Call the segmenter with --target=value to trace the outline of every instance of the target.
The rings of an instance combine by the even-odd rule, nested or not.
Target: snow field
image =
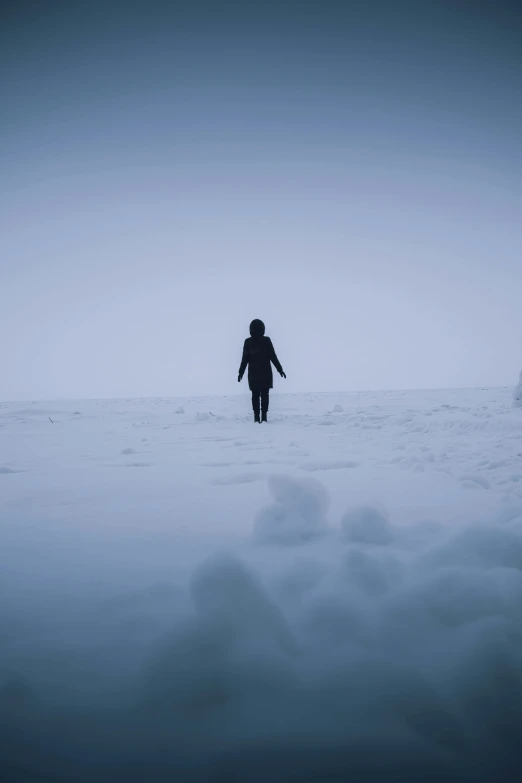
[[[247,399],[82,402],[0,407],[0,511],[3,563],[0,575],[0,719],[5,743],[0,759],[4,781],[39,779],[87,781],[142,780],[230,781],[383,780],[518,780],[522,731],[522,420],[505,389],[446,392],[274,396],[270,423],[264,428],[251,424]]]

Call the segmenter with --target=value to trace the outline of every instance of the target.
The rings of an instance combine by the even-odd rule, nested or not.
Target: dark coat
[[[239,371],[239,377],[241,379],[248,365],[248,378],[250,390],[272,389],[273,385],[272,363],[280,374],[284,374],[270,338],[264,335],[265,327],[262,321],[255,319],[250,326],[251,337],[246,339],[244,345],[242,359]]]

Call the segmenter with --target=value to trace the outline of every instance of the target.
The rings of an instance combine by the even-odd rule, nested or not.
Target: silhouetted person
[[[282,378],[287,378],[276,354],[272,343],[269,337],[265,336],[265,324],[260,320],[255,318],[250,325],[250,337],[245,340],[241,364],[239,369],[238,382],[242,379],[248,365],[248,375],[249,387],[252,393],[252,404],[256,423],[260,422],[260,411],[262,415],[262,421],[266,423],[269,404],[269,391],[273,386],[272,362]]]

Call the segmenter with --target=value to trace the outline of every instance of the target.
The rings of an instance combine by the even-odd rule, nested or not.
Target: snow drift
[[[40,779],[62,781],[172,781],[240,781],[377,780],[485,781],[517,779],[522,733],[522,515],[506,514],[489,526],[467,525],[453,531],[434,525],[423,538],[413,529],[394,527],[385,511],[370,506],[348,510],[338,526],[327,521],[328,494],[317,481],[298,482],[280,475],[270,483],[275,503],[261,511],[255,522],[253,541],[240,552],[213,555],[196,568],[187,584],[159,588],[115,602],[104,600],[75,614],[74,601],[63,614],[62,643],[46,641],[41,629],[35,646],[34,622],[45,625],[45,618],[32,618],[25,629],[23,619],[3,611],[0,706],[2,736],[2,780],[9,783]]]

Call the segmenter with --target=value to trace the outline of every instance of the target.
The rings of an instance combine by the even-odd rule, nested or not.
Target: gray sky
[[[252,318],[263,318],[288,376],[286,391],[498,385],[515,383],[521,364],[522,230],[522,15],[519,2],[413,1],[236,3],[92,2],[8,3],[0,34],[0,85],[3,109],[0,127],[0,300],[2,347],[1,399],[235,393],[242,344]]]

